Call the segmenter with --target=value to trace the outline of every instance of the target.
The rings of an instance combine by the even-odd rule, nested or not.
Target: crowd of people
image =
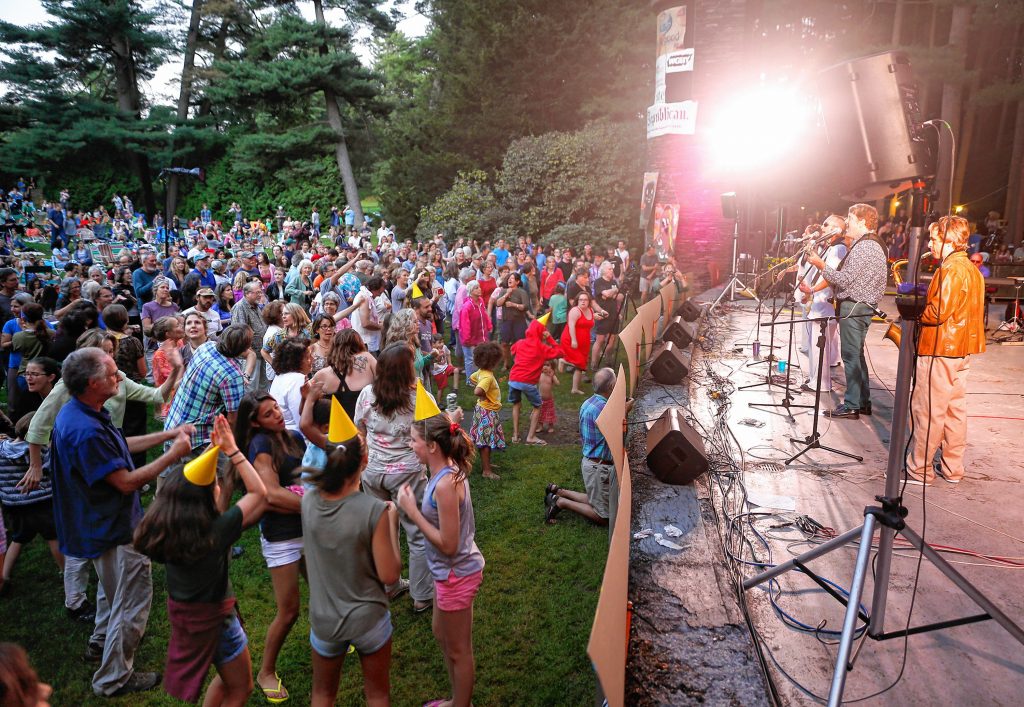
[[[551,523],[564,508],[606,524],[611,458],[595,424],[615,377],[601,362],[614,354],[622,314],[637,284],[644,299],[668,281],[684,286],[674,268],[642,255],[636,268],[623,241],[606,249],[540,247],[527,238],[492,243],[401,240],[388,225],[356,227],[350,209],[333,209],[323,228],[316,208],[308,221],[291,220],[281,209],[274,220],[248,221],[233,203],[228,222],[216,222],[206,205],[183,233],[164,242],[144,225],[122,241],[115,257],[98,256],[84,230],[135,215],[125,195],[87,214],[71,211],[67,192],[47,208],[53,275],[21,258],[0,271],[0,359],[7,367],[7,438],[0,441],[0,496],[7,526],[0,538],[1,587],[10,585],[20,548],[38,535],[47,541],[64,578],[64,599],[69,618],[94,625],[84,657],[97,665],[91,688],[104,697],[148,690],[160,684],[160,674],[134,669],[134,654],[146,629],[152,597],[151,559],[166,565],[168,610],[172,631],[163,686],[174,697],[197,701],[210,664],[219,674],[206,688],[206,704],[243,704],[255,686],[273,704],[290,698],[276,661],[300,613],[300,575],[308,581],[314,704],[332,704],[346,652],[359,652],[368,704],[388,703],[392,604],[408,592],[414,612],[433,612],[433,627],[448,670],[452,696],[429,704],[469,705],[473,691],[472,608],[485,560],[475,544],[469,475],[478,454],[484,478],[499,479],[493,454],[510,443],[543,446],[558,421],[553,390],[570,367],[573,393],[582,395],[590,373],[595,392],[580,409],[585,493],[548,486],[544,518]],[[240,623],[227,567],[242,531],[257,523],[276,607],[252,670],[248,636]],[[184,471],[214,449],[216,476],[199,482]],[[338,443],[328,433],[338,415],[352,422],[353,435]],[[454,395],[464,387],[477,401],[464,420]],[[31,220],[10,229],[9,243],[34,237]],[[407,578],[402,577],[399,536],[409,544]],[[438,411],[425,419],[416,413],[424,395]],[[502,409],[511,405],[512,435],[507,443]],[[94,602],[87,597],[91,571],[100,581]],[[156,496],[144,511],[139,492],[152,487]],[[519,424],[524,397],[532,409],[526,425]],[[20,214],[32,203],[21,186]]]

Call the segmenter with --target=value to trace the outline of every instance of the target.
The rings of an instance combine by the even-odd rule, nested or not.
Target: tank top
[[[340,381],[338,389],[331,396],[336,399],[351,419],[355,418],[355,408],[360,392],[350,390],[344,377],[332,364],[331,369]]]
[[[464,577],[484,569],[485,561],[475,542],[475,519],[468,480],[462,480],[465,487],[465,498],[460,502],[459,509],[460,524],[458,550],[451,556],[445,555],[430,542],[426,542],[426,557],[429,570],[433,579],[443,581],[448,579],[450,572],[454,572],[456,577]],[[438,509],[434,497],[434,493],[439,481],[453,472],[454,468],[448,465],[432,477],[429,481],[423,496],[421,511],[426,519],[436,527],[440,528]]]

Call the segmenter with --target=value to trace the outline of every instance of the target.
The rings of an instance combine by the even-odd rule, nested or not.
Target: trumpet
[[[883,338],[892,341],[898,348],[901,343],[901,325],[900,327],[901,318],[891,322],[887,328]],[[891,266],[892,275],[897,288],[903,284],[903,274],[899,271],[909,263],[908,259],[901,259],[893,262]]]

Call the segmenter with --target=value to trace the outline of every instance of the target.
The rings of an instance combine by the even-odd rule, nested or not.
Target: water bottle
[[[456,393],[449,393],[446,397],[446,411],[450,413],[454,413],[459,407]]]
[[[755,360],[760,360],[760,341],[756,341],[752,343],[752,355]]]

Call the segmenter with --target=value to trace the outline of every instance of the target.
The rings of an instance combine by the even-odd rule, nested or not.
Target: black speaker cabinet
[[[702,437],[686,423],[680,410],[673,408],[668,408],[648,432],[647,441],[647,465],[658,479],[666,484],[681,485],[689,484],[708,470],[708,462]]]
[[[682,319],[688,322],[694,322],[700,317],[701,309],[690,301],[686,300],[674,311],[674,316],[682,317]]]
[[[666,385],[678,385],[688,376],[690,356],[681,351],[673,342],[665,342],[660,344],[655,348],[650,361],[650,369],[652,377],[659,383]]]
[[[683,349],[689,346],[694,338],[694,334],[693,327],[686,323],[681,316],[674,316],[666,326],[662,336],[662,341],[674,343],[678,348]]]
[[[835,174],[840,195],[855,201],[873,201],[909,187],[913,178],[934,175],[935,167],[927,127],[921,124],[919,93],[907,55],[903,52],[888,51],[844,62],[822,70],[817,77],[818,92],[831,154],[840,157],[835,163],[842,166]]]

